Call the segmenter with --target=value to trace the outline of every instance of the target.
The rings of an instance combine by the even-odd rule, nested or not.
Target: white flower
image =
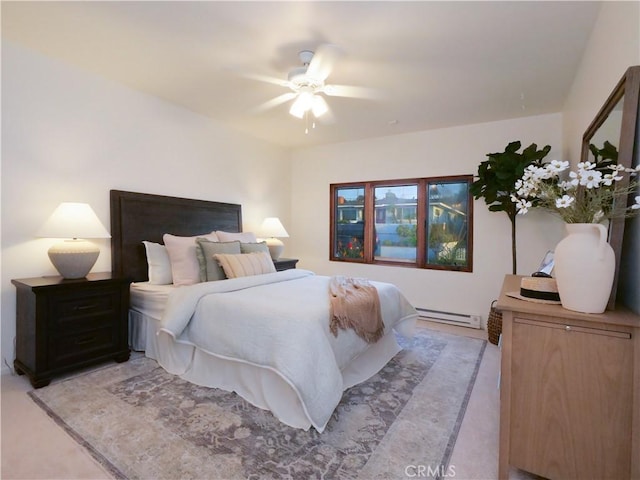
[[[516,209],[518,210],[518,214],[526,214],[531,206],[532,208],[532,204],[530,201],[523,199],[518,199],[516,202]]]
[[[615,176],[609,172],[602,177],[602,183],[606,186],[611,186],[613,183],[613,181],[619,181],[623,179],[623,177],[618,175],[619,176]]]
[[[547,166],[543,168],[539,168],[536,173],[538,179],[542,180],[551,178],[555,175],[555,171],[548,166],[550,165],[547,165]]]
[[[580,178],[580,185],[587,186],[585,187],[589,189],[593,188],[597,188],[600,184],[602,176],[602,172],[595,170],[582,170]]]
[[[626,173],[628,173],[632,176],[633,176],[637,175],[640,171],[640,164],[633,168],[626,168],[622,167]]]
[[[575,198],[568,195],[563,195],[563,197],[556,199],[555,204],[557,208],[566,208],[570,206],[575,200]]]
[[[569,174],[571,180],[569,181],[570,185],[574,186],[578,186],[580,182],[578,175],[576,172],[571,171]]]
[[[639,184],[637,180],[630,180],[629,185],[621,186],[618,182],[627,174],[634,176],[640,173],[640,165],[634,168],[627,168],[620,165],[602,166],[596,162],[580,162],[574,171],[559,175],[568,167],[568,163],[555,160],[542,167],[532,166],[527,167],[521,179],[514,184],[517,194],[511,196],[518,214],[526,214],[533,206],[545,208],[557,214],[568,223],[598,223],[602,220],[615,218],[619,216],[626,217],[640,213],[640,195],[635,197],[635,203],[622,212],[612,207],[619,198],[624,201],[631,192],[638,193],[637,189]]]
[[[552,160],[547,166],[548,170],[554,173],[559,173],[567,169],[569,165],[569,162],[567,161]]]
[[[574,185],[571,184],[573,183],[566,181],[560,181],[558,184],[559,188],[564,191],[567,191],[571,189]]]
[[[578,163],[577,167],[579,171],[582,171],[593,170],[596,166],[597,165],[588,161],[586,162],[582,162]]]

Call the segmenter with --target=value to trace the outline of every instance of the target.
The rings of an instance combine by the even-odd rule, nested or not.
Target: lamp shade
[[[65,202],[60,204],[37,233],[37,237],[56,238],[110,238],[111,236],[99,219],[89,204]]]
[[[67,240],[52,246],[48,251],[49,258],[60,274],[66,279],[76,279],[85,277],[94,265],[99,255],[99,247],[85,240],[87,238],[110,238],[110,235],[90,206],[85,203],[61,203],[37,233],[38,237],[63,238]]]
[[[289,236],[287,232],[278,217],[269,217],[264,219],[259,231],[259,235],[262,237],[284,238],[288,238]]]
[[[290,237],[281,222],[277,217],[267,217],[263,222],[258,233],[262,238],[266,238],[266,242],[269,248],[270,254],[273,260],[279,259],[284,249],[284,245],[282,241],[278,240],[278,237],[283,238]]]

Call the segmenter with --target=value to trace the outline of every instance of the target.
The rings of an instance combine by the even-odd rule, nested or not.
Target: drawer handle
[[[75,345],[83,345],[91,343],[93,343],[96,339],[95,335],[90,337],[86,337],[81,339],[77,339],[75,342]]]
[[[571,326],[567,325],[566,324],[565,329],[568,333],[569,332],[571,331]]]
[[[96,308],[97,305],[95,304],[87,304],[83,305],[75,305],[73,309],[77,311],[88,310]]]

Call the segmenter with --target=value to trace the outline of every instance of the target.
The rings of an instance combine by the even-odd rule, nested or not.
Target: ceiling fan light
[[[309,111],[313,106],[314,99],[314,95],[308,92],[301,92],[298,96],[295,101],[292,105],[290,109],[290,114],[298,118],[303,118],[305,112]]]
[[[329,108],[326,102],[322,96],[318,95],[314,95],[311,109],[315,117],[317,118],[323,115],[327,112]]]
[[[294,102],[291,107],[289,111],[290,114],[295,117],[302,119],[306,111],[303,104],[299,100],[299,96]]]

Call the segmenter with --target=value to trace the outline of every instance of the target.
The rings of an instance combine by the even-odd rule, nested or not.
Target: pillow
[[[274,264],[269,254],[264,252],[257,252],[253,253],[231,255],[225,254],[216,254],[215,257],[219,262],[228,278],[234,278],[261,274],[272,273],[276,271]]]
[[[200,279],[202,282],[207,281],[212,281],[223,280],[227,278],[224,271],[218,262],[214,257],[215,254],[241,254],[241,247],[239,241],[227,242],[213,242],[204,238],[199,238],[196,240],[198,247],[196,251],[200,265]]]
[[[241,232],[237,233],[235,232],[215,231],[219,241],[223,242],[238,241],[248,243],[256,243],[257,239],[254,233],[250,232]]]
[[[147,241],[143,241],[145,248],[148,267],[149,284],[160,285],[173,284],[171,265],[169,256],[165,246],[157,243]]]
[[[173,283],[178,286],[185,285],[191,285],[200,282],[200,269],[196,253],[196,238],[202,237],[215,242],[218,239],[213,231],[211,234],[188,237],[181,237],[168,234],[163,234],[163,240],[169,255],[172,271]]]
[[[256,243],[240,243],[241,253],[245,253],[264,252],[269,253],[269,249],[266,242],[260,242]],[[220,253],[226,253],[225,251]]]

